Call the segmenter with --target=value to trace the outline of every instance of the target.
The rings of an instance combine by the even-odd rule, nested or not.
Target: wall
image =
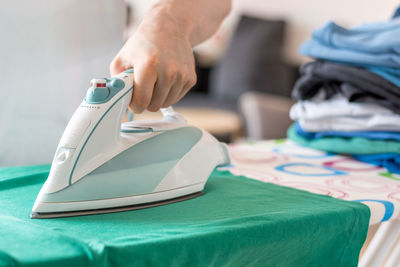
[[[299,45],[310,36],[312,30],[322,25],[329,20],[333,20],[345,26],[353,26],[365,22],[370,22],[378,20],[386,20],[392,15],[396,7],[400,4],[400,0],[234,0],[233,16],[242,12],[259,16],[285,18],[288,22],[287,42],[288,46],[285,48],[286,54],[292,61],[299,62],[305,60],[297,52]]]
[[[287,45],[284,50],[287,58],[291,61],[297,63],[304,62],[305,58],[298,54],[298,48],[303,41],[310,37],[312,30],[322,25],[329,20],[333,20],[345,26],[353,26],[365,22],[369,22],[388,19],[393,13],[396,7],[400,4],[400,0],[233,0],[233,8],[230,16],[226,19],[220,32],[220,37],[229,36],[231,29],[235,24],[239,15],[243,13],[250,14],[261,17],[276,18],[285,18],[288,22],[287,41]],[[140,21],[148,9],[157,1],[153,0],[126,0],[135,8],[133,13],[136,21]],[[210,57],[218,57],[224,50],[214,42],[210,41],[197,49]]]

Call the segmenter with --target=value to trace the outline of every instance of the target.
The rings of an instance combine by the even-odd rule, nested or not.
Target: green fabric
[[[227,172],[214,172],[207,184],[204,195],[194,199],[154,208],[118,213],[67,218],[34,220],[29,218],[32,205],[40,189],[48,174],[49,166],[39,166],[6,168],[0,169],[0,266],[123,266],[325,266],[357,266],[358,254],[366,237],[370,213],[368,207],[360,203],[341,200],[235,176]]]
[[[347,138],[339,137],[323,137],[316,139],[307,139],[299,135],[296,131],[293,124],[288,129],[287,135],[289,138],[297,143],[316,149],[334,153],[343,154],[368,154],[391,153],[400,153],[400,142],[396,141],[380,140],[374,140],[366,138],[360,137]]]

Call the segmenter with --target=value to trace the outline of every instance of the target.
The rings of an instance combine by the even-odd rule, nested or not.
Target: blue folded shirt
[[[386,168],[389,172],[393,173],[400,174],[400,155],[395,153],[381,153],[383,154],[362,155],[352,155],[354,158],[360,161],[377,166],[380,166]]]
[[[326,137],[346,137],[344,138],[361,137],[370,139],[381,140],[393,140],[400,141],[400,132],[380,131],[331,131],[311,132],[305,131],[297,121],[294,125],[296,132],[301,136],[307,139],[314,139]]]
[[[365,66],[378,66],[394,68],[400,68],[400,20],[396,19],[385,22],[368,23],[351,29],[347,29],[338,25],[331,21],[321,28],[314,31],[311,40],[306,41],[300,48],[300,52],[305,55],[317,58],[344,63],[355,64]]]
[[[360,131],[348,132],[334,131],[312,132],[308,132],[302,129],[299,123],[297,121],[294,125],[296,133],[303,137],[307,139],[315,139],[319,138],[336,136],[337,137],[345,137],[349,138],[356,137],[363,137],[373,139],[378,139],[385,140],[389,139],[396,140],[400,141],[400,133],[396,132],[370,131]],[[363,162],[377,166],[385,167],[389,172],[394,173],[400,174],[400,154],[394,153],[380,153],[378,154],[352,154],[351,156],[356,159]]]

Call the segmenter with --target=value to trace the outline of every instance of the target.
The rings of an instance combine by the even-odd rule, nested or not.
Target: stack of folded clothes
[[[311,40],[307,41],[299,50],[303,54],[317,59],[302,66],[300,70],[301,76],[295,85],[293,91],[293,98],[298,101],[291,109],[290,117],[297,122],[288,130],[288,136],[295,141],[308,146],[334,153],[349,154],[362,161],[385,167],[391,172],[400,173],[400,19],[396,15],[391,21],[367,24],[351,29],[346,29],[332,22],[314,32]]]

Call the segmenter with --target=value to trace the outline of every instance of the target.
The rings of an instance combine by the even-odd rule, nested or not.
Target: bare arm
[[[130,67],[135,67],[135,87],[131,103],[131,107],[134,112],[141,112],[145,109],[156,111],[160,108],[168,106],[175,103],[186,94],[196,81],[196,77],[192,47],[209,38],[218,28],[220,24],[230,10],[230,0],[161,0],[148,12],[136,31],[129,39],[114,59],[110,67],[111,74],[114,75]]]

